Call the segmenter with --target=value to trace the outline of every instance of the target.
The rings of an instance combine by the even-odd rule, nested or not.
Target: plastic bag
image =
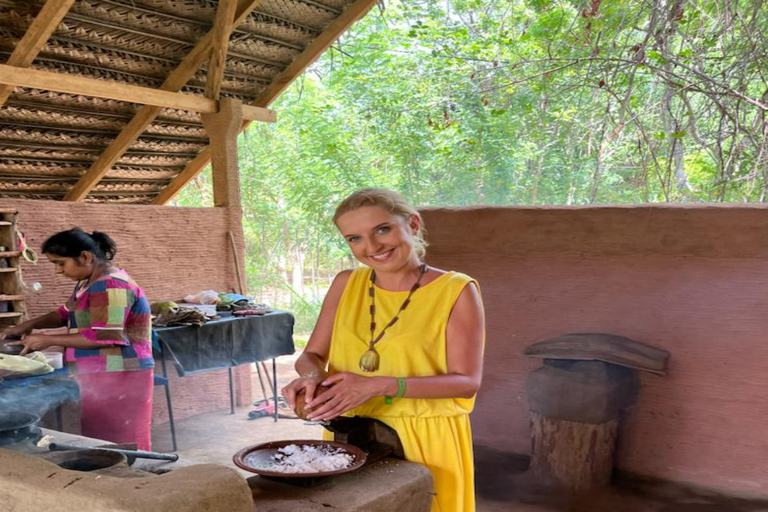
[[[215,291],[211,290],[205,290],[192,295],[185,296],[183,302],[187,303],[196,304],[216,304],[220,302],[219,294]]]
[[[0,354],[0,370],[10,372],[15,376],[30,375],[40,375],[50,373],[54,371],[53,367],[46,360],[45,355],[41,352],[33,352],[25,356],[9,355],[4,355]]]

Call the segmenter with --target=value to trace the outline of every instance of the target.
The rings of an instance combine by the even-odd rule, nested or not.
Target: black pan
[[[24,345],[12,345],[7,342],[8,340],[0,341],[0,354],[9,355],[20,355],[24,348]]]
[[[11,444],[29,438],[34,441],[41,437],[40,428],[38,427],[39,417],[30,413],[16,412],[0,412],[0,446]]]

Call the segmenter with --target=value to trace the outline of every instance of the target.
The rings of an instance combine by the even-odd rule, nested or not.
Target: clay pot
[[[297,394],[295,402],[295,412],[300,419],[307,420],[307,415],[312,411],[306,409],[305,402],[305,393],[303,389],[302,391]],[[328,390],[331,387],[323,386],[318,386],[315,391],[315,397],[316,397]]]

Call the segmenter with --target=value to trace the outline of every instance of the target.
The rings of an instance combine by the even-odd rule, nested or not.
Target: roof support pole
[[[237,138],[243,118],[241,101],[229,98],[224,98],[220,100],[220,112],[213,114],[201,114],[203,125],[210,138],[210,152],[212,169],[214,200],[214,206],[227,206],[240,208],[240,194],[237,145]]]

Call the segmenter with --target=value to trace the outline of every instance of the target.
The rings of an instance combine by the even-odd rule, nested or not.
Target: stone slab
[[[391,458],[382,460],[345,475],[327,478],[315,487],[302,488],[276,481],[265,480],[258,476],[248,478],[247,483],[250,487],[256,512],[279,512],[296,511],[309,512],[334,510],[338,512],[392,512],[429,512],[433,495],[433,484],[430,470],[419,464]],[[130,469],[136,471],[144,471],[156,474],[175,473],[181,469],[200,467],[196,461],[182,458],[175,462],[144,459],[137,459]],[[91,447],[109,444],[104,441],[66,433],[43,429],[44,434],[52,436],[55,442]],[[120,477],[137,475],[128,475],[124,469],[119,472]]]
[[[431,472],[425,467],[415,463],[388,458],[344,475],[333,477],[328,477],[315,487],[303,488],[281,482],[269,480],[256,476],[247,479],[252,490],[257,512],[326,512],[330,510],[337,512],[429,512],[434,494]]]
[[[0,448],[0,511],[33,512],[41,510],[53,512],[140,512],[156,510],[166,512],[248,512],[253,511],[253,503],[249,487],[236,471],[219,465],[205,464],[179,469],[163,475],[154,475],[144,478],[122,478],[91,472],[72,471],[61,468],[41,458]]]

